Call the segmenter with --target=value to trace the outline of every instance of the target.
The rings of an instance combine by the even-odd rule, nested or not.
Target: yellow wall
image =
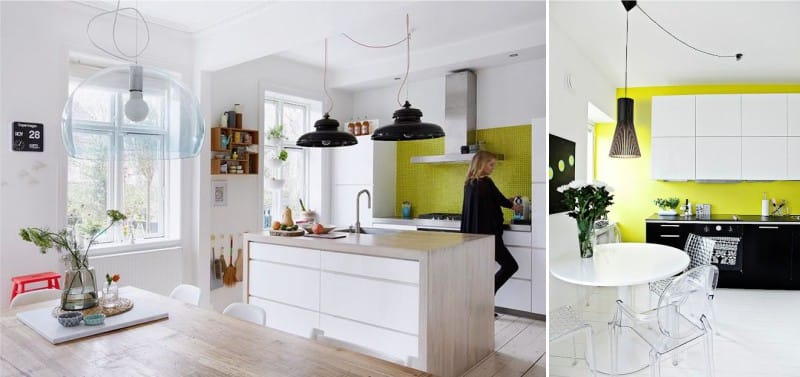
[[[624,242],[645,242],[645,219],[659,209],[651,202],[657,197],[679,197],[682,205],[687,198],[693,203],[709,203],[713,214],[743,214],[756,215],[760,214],[762,196],[765,191],[769,198],[786,199],[791,213],[800,213],[800,182],[792,181],[760,182],[744,182],[735,184],[655,181],[651,177],[651,96],[670,95],[760,93],[800,93],[800,84],[787,85],[713,85],[628,88],[628,97],[635,99],[634,122],[642,155],[641,159],[611,159],[608,155],[615,124],[597,124],[595,130],[595,179],[607,182],[615,189],[615,200],[608,217],[619,224]],[[624,97],[624,89],[617,89],[617,97]]]
[[[414,156],[444,154],[444,139],[425,140],[401,142],[397,143],[397,193],[396,216],[400,216],[401,203],[408,200],[412,205],[412,217],[424,213],[439,212],[460,213],[463,196],[463,185],[469,164],[410,164],[410,158]],[[477,139],[486,141],[486,147],[489,151],[505,154],[505,160],[498,162],[492,177],[501,192],[507,196],[521,195],[531,198],[531,125],[515,126],[477,130]],[[504,209],[504,217],[508,222],[512,217],[512,212]]]

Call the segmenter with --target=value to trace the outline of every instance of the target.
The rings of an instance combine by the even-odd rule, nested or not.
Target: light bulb
[[[142,91],[143,85],[143,68],[138,65],[131,65],[129,73],[130,99],[125,104],[125,116],[132,121],[137,122],[144,120],[147,116],[149,111],[149,107],[143,99]]]
[[[131,90],[130,94],[130,98],[125,105],[125,114],[128,119],[135,122],[139,122],[143,120],[147,117],[149,110],[147,103],[143,99],[143,94],[139,91],[135,91]]]

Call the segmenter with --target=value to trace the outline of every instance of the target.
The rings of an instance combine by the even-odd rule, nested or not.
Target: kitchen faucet
[[[368,208],[371,208],[371,194],[367,189],[363,189],[357,193],[356,214],[356,219],[354,233],[361,233],[360,218],[360,198],[362,194],[366,194],[368,201]]]

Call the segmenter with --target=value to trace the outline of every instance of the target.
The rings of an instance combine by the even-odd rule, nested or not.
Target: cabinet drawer
[[[249,271],[249,294],[263,298],[313,310],[319,310],[320,284],[320,271],[260,261],[251,260]]]
[[[503,241],[506,246],[513,246],[532,247],[532,238],[530,232],[508,231],[503,231]]]
[[[320,264],[320,251],[276,245],[250,242],[250,259],[274,262],[312,268],[319,268]]]
[[[310,339],[312,330],[319,327],[319,313],[317,312],[281,304],[251,296],[248,303],[264,308],[267,313],[266,326],[272,328]]]
[[[343,253],[323,251],[321,259],[322,270],[331,271],[376,278],[418,284],[419,280],[419,262],[413,261],[389,258],[367,256]]]
[[[501,288],[497,293],[495,300],[495,305],[506,308],[524,311],[531,312],[532,285],[530,280],[511,278]]]
[[[373,350],[379,353],[401,360],[406,360],[410,357],[419,358],[419,342],[418,337],[339,318],[328,315],[320,314],[320,327],[324,332],[324,336],[340,340]]]
[[[322,312],[412,334],[418,334],[419,326],[419,287],[412,285],[337,274],[323,271],[321,284],[322,288],[320,310]]]
[[[531,248],[525,248],[509,246],[507,247],[516,261],[519,267],[518,271],[511,277],[525,279],[531,280]],[[500,265],[496,263],[496,271],[500,269]]]

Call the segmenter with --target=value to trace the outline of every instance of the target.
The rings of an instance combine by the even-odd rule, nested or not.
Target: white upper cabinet
[[[695,137],[653,137],[651,147],[651,173],[652,179],[665,180],[695,180]]]
[[[787,136],[787,94],[751,94],[751,95],[741,95],[742,132],[742,136]]]
[[[696,180],[741,180],[742,154],[741,137],[697,137],[695,140],[696,144],[695,177]]]
[[[800,136],[800,94],[787,94],[788,134],[790,136]]]
[[[696,118],[696,136],[741,136],[741,95],[698,95],[696,98],[696,109],[695,114]]]
[[[656,96],[652,98],[652,112],[651,127],[652,137],[664,137],[695,136],[695,95],[681,95],[679,96]]]
[[[800,137],[788,137],[787,148],[788,161],[787,166],[787,180],[800,180]]]
[[[787,137],[742,137],[742,178],[746,180],[787,180]]]

